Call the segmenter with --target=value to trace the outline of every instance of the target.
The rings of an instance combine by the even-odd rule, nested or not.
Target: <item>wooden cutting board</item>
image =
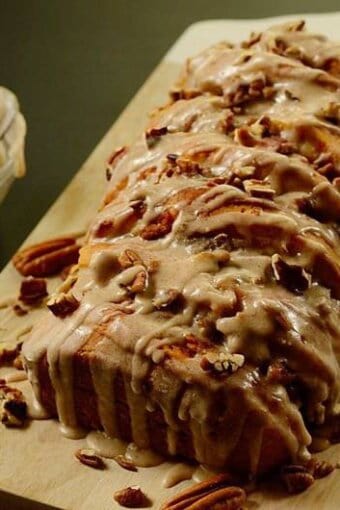
[[[140,485],[153,501],[155,510],[165,500],[189,483],[184,482],[172,489],[163,489],[161,485],[162,478],[169,467],[168,463],[152,468],[139,469],[138,474],[125,471],[112,461],[108,461],[108,468],[104,471],[96,471],[78,463],[73,456],[74,451],[84,444],[84,440],[69,440],[61,436],[56,421],[33,421],[25,430],[0,429],[0,510],[31,508],[52,508],[84,510],[121,508],[113,500],[112,495],[115,490],[131,485]],[[185,58],[222,39],[236,41],[247,36],[250,32],[284,20],[302,18],[307,20],[309,29],[326,34],[336,40],[340,21],[340,12],[331,14],[301,15],[259,20],[216,20],[200,22],[189,27],[170,50],[93,152],[58,199],[26,240],[25,245],[49,238],[85,230],[98,205],[105,186],[105,161],[115,147],[128,144],[141,132],[150,111],[167,100],[167,92],[175,80]],[[258,492],[250,497],[248,508],[266,510],[295,510],[299,509],[336,510],[340,508],[340,471],[336,470],[327,478],[319,481],[306,493],[292,497],[284,496],[271,489]],[[8,309],[1,309],[1,301],[8,297],[17,295],[20,278],[9,263],[0,276],[0,342],[14,340],[39,319],[40,310],[23,317],[13,316]],[[340,461],[340,444],[322,453],[320,457],[336,462]],[[28,382],[21,382],[16,385],[25,392],[30,392]],[[50,288],[57,282],[50,281]]]

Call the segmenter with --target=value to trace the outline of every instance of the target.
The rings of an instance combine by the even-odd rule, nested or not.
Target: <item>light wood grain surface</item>
[[[84,440],[69,440],[61,436],[56,421],[32,421],[25,430],[0,429],[0,510],[19,508],[34,508],[28,501],[36,501],[36,509],[41,508],[38,503],[44,503],[61,509],[84,510],[121,508],[113,501],[113,491],[131,485],[140,485],[154,502],[153,508],[159,508],[161,503],[189,482],[185,482],[172,489],[163,489],[160,483],[169,466],[168,462],[154,468],[140,468],[138,473],[131,473],[122,469],[112,461],[108,461],[108,469],[98,472],[78,463],[73,456],[74,451],[83,445]],[[26,244],[65,234],[77,232],[86,228],[98,205],[105,186],[105,161],[115,147],[130,143],[142,129],[151,110],[167,101],[167,91],[175,80],[185,57],[222,38],[236,40],[272,21],[219,21],[202,22],[190,27],[169,52],[81,168],[73,180],[26,240]],[[340,471],[336,470],[328,478],[319,481],[306,493],[290,498],[271,490],[265,489],[252,495],[249,502],[249,509],[274,510],[296,510],[300,509],[335,510],[340,509]],[[39,310],[24,317],[17,317],[4,310],[0,310],[0,341],[13,339],[17,331],[39,320]],[[336,37],[340,20],[340,14],[304,17],[311,22],[312,29],[324,32]],[[20,278],[9,263],[0,276],[0,299],[17,294]],[[336,462],[340,460],[340,444],[322,453],[321,457]],[[16,383],[29,397],[30,389],[27,382]],[[24,497],[26,500],[17,500],[5,493]],[[52,280],[50,286],[56,285]]]

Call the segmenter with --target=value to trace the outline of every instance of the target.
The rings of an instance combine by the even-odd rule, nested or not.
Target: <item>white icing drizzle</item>
[[[89,448],[94,449],[97,454],[106,458],[110,458],[114,459],[119,456],[123,455],[128,460],[138,467],[149,467],[158,465],[165,461],[163,457],[148,449],[139,448],[136,444],[127,442],[116,438],[109,437],[102,433],[93,431],[87,434],[86,441]]]

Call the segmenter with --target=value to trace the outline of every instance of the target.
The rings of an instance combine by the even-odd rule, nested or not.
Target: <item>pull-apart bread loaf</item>
[[[117,150],[109,161],[108,187],[101,209],[92,223],[76,269],[48,305],[50,309],[24,346],[25,361],[36,398],[51,416],[57,416],[68,433],[78,427],[102,430],[109,436],[118,437],[169,456],[179,455],[212,466],[252,474],[262,473],[289,461],[302,462],[308,459],[312,437],[323,435],[334,441],[339,435],[338,419],[340,326],[339,321],[340,278],[339,220],[340,216],[340,46],[305,31],[302,23],[292,23],[257,34],[241,45],[218,44],[189,60],[167,106],[155,111],[145,132],[130,148]]]

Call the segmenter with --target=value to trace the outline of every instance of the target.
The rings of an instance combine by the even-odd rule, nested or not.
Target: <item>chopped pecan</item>
[[[74,238],[65,237],[50,240],[31,246],[20,251],[13,257],[12,261],[16,269],[24,276],[34,276],[39,277],[50,276],[59,273],[64,267],[77,262],[79,253],[79,247]]]
[[[285,385],[289,384],[295,380],[296,374],[289,368],[288,363],[286,359],[278,359],[269,365],[267,372],[267,379],[271,382]]]
[[[259,78],[254,80],[249,83],[240,83],[237,88],[235,92],[230,92],[227,96],[227,106],[237,106],[243,103],[262,97],[266,99],[270,99],[275,93],[275,89],[263,78]]]
[[[137,485],[132,487],[128,487],[124,489],[115,492],[113,497],[116,502],[120,505],[124,507],[131,508],[142,508],[150,506],[150,500],[142,491]]]
[[[324,460],[320,460],[315,458],[311,458],[306,467],[315,479],[318,479],[323,478],[327,476],[334,471],[335,467],[334,465],[329,462]]]
[[[182,156],[172,155],[167,155],[167,163],[164,170],[162,171],[162,175],[166,175],[167,177],[171,177],[174,175],[185,175],[192,176],[202,174],[203,170],[199,164],[199,163],[190,158]],[[169,156],[176,156],[176,158],[170,159]]]
[[[106,219],[101,222],[97,227],[95,231],[95,236],[101,238],[113,236],[115,233],[116,229],[114,221]]]
[[[125,269],[134,265],[143,263],[142,260],[136,252],[132,250],[129,249],[125,249],[118,258],[118,262],[123,269]]]
[[[300,493],[304,491],[310,487],[314,482],[314,478],[312,474],[308,470],[305,466],[297,465],[287,465],[282,468],[281,473],[281,478],[289,494],[295,494]]]
[[[272,267],[275,279],[280,283],[286,288],[292,292],[298,294],[302,293],[310,287],[311,282],[311,278],[304,269],[300,266],[286,263],[277,253],[272,256]]]
[[[71,289],[75,284],[78,278],[79,266],[77,265],[71,265],[73,266],[68,266],[68,269],[67,274],[62,274],[60,275],[63,280],[63,281],[56,291],[58,293],[65,292],[65,293],[71,290]]]
[[[245,357],[241,354],[236,354],[221,352],[219,353],[209,353],[202,358],[200,364],[202,370],[213,373],[217,375],[227,374],[231,374],[235,372],[244,365]]]
[[[146,270],[142,270],[138,272],[129,288],[129,290],[133,293],[143,293],[146,288],[148,284],[148,274]]]
[[[179,173],[184,174],[192,175],[199,174],[203,171],[202,170],[199,164],[191,159],[187,157],[181,157],[183,156],[179,157],[178,157],[176,161],[176,165],[179,169]]]
[[[12,388],[3,383],[0,387],[0,401],[1,407],[0,412],[1,422],[7,427],[22,427],[24,424],[27,417],[27,405],[24,399],[22,392],[15,388]]]
[[[171,232],[172,226],[178,214],[176,210],[171,208],[165,211],[160,214],[155,218],[143,229],[141,233],[141,237],[146,240],[153,240],[158,239],[166,235]]]
[[[95,454],[95,451],[92,449],[78,449],[75,453],[75,457],[83,464],[93,468],[95,469],[99,469],[101,470],[105,468],[105,464],[102,458]]]
[[[71,314],[78,308],[80,304],[79,302],[72,293],[61,293],[51,297],[47,303],[47,306],[50,310],[55,316],[63,318]]]
[[[35,305],[40,303],[44,297],[48,295],[46,283],[46,280],[42,278],[35,278],[30,276],[21,282],[19,300],[28,305]]]
[[[240,510],[243,506],[246,500],[246,493],[241,487],[232,486],[233,481],[229,474],[221,474],[186,489],[162,506],[160,510]]]
[[[247,180],[243,181],[243,185],[246,192],[252,196],[258,198],[262,198],[270,200],[274,199],[275,193],[275,189],[271,188],[270,184],[260,180],[252,179]]]
[[[130,461],[123,455],[117,455],[114,460],[123,468],[129,471],[135,472],[139,471],[138,470],[135,464],[134,464]]]
[[[121,146],[123,147],[118,147],[111,155],[108,160],[107,163],[111,168],[116,161],[116,160],[125,154],[125,153],[127,149],[125,146]]]
[[[147,146],[150,149],[154,147],[160,140],[162,136],[166,135],[168,133],[168,129],[165,125],[164,127],[156,128],[152,128],[146,131],[145,135]]]

